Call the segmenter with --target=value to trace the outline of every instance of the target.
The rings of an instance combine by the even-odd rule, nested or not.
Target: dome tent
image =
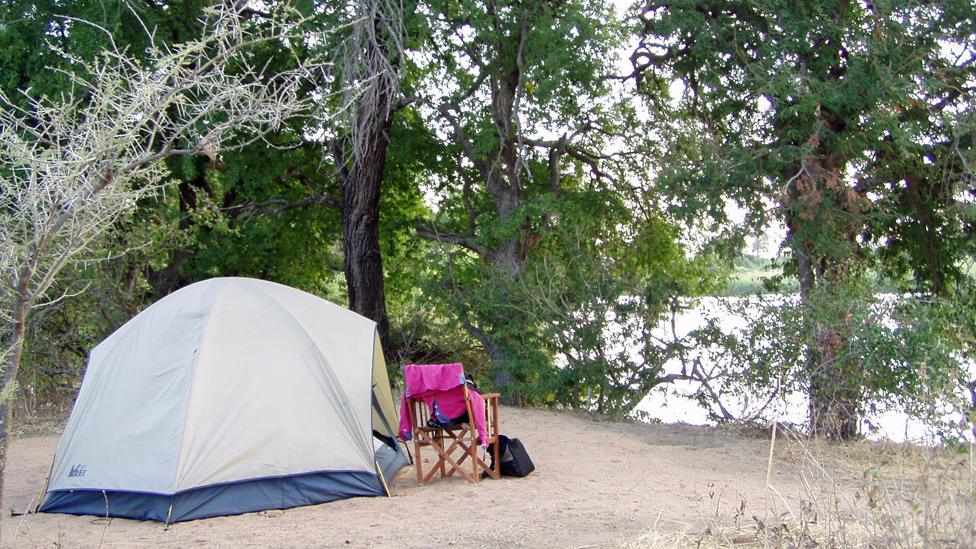
[[[38,511],[147,519],[171,522],[320,503],[353,496],[386,495],[382,477],[391,478],[407,461],[394,438],[397,418],[375,322],[303,291],[270,282],[243,278],[215,278],[184,287],[147,308],[93,349],[76,403],[56,452],[47,488]]]

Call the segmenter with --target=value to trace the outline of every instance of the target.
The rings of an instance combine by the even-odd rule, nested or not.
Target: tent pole
[[[50,482],[51,475],[53,471],[54,459],[52,456],[51,465],[42,484],[33,506],[26,511],[26,513],[36,513],[42,503]]]
[[[392,497],[392,496],[384,476],[382,469],[379,464],[378,460],[374,461],[377,470],[383,487],[386,493],[387,497]]]

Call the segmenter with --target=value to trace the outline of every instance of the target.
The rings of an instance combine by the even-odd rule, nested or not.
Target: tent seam
[[[336,393],[341,395],[344,406],[337,407],[341,409],[351,408],[352,400],[347,392],[345,387],[341,384],[332,369],[332,361],[328,360],[322,349],[316,340],[309,332],[306,326],[293,314],[289,308],[276,299],[275,296],[265,292],[263,288],[256,288],[256,291],[272,302],[299,327],[304,335],[314,348],[317,355],[321,362],[330,367],[325,372],[328,378],[330,373],[332,380],[335,381],[330,388]],[[372,437],[370,433],[363,448],[369,450],[370,457],[375,454],[371,442]],[[372,405],[370,403],[370,428],[372,429],[371,409]],[[376,328],[374,322],[374,337]],[[347,309],[344,310],[354,312]]]
[[[200,336],[197,341],[191,366],[190,393],[186,401],[186,405],[183,416],[183,427],[181,431],[179,442],[179,449],[177,455],[176,465],[172,482],[173,494],[177,493],[178,480],[183,462],[183,451],[187,429],[189,412],[197,392],[196,383],[195,384],[201,354],[202,344],[210,328],[210,324],[213,312],[216,309],[215,304],[227,287],[227,279],[222,279],[220,287],[216,290],[215,295],[209,306],[203,328],[200,332]]]

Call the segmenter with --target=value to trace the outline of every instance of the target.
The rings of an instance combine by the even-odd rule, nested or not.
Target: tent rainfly
[[[375,322],[303,291],[270,282],[244,278],[216,278],[184,287],[147,308],[93,349],[76,403],[59,444],[39,511],[155,520],[171,522],[320,503],[348,497],[386,495],[385,484],[407,461],[395,439],[397,418]]]

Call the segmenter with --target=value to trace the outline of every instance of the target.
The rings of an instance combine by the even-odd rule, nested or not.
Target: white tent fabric
[[[48,486],[48,494],[77,490],[171,495],[219,485],[326,472],[377,474],[373,429],[392,439],[396,418],[375,322],[310,294],[279,284],[247,278],[216,278],[185,287],[146,309],[97,346],[92,352],[81,390],[57,451]]]

